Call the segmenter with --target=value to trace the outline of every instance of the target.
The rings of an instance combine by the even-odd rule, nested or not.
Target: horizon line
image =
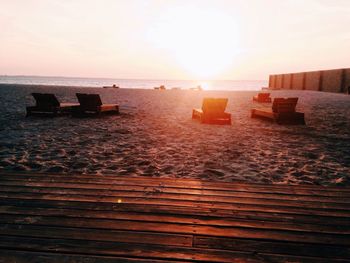
[[[264,81],[268,79],[180,79],[168,78],[170,79],[162,78],[124,78],[104,77],[91,77],[71,76],[62,76],[56,75],[58,76],[52,75],[35,75],[15,74],[14,75],[8,74],[0,74],[0,77],[39,77],[60,78],[71,78],[92,79],[109,79],[113,80],[117,79],[122,80],[152,80],[181,81]]]

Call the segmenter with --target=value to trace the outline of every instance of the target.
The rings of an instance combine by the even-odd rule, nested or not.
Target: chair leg
[[[26,116],[24,117],[28,117],[32,115],[32,107],[26,107]]]
[[[253,108],[251,111],[251,118],[255,118],[255,110]]]
[[[192,109],[192,119],[195,119],[196,118],[195,113],[194,109],[193,111]]]

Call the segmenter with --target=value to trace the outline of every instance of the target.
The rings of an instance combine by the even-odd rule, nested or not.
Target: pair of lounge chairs
[[[299,98],[274,98],[271,109],[269,108],[255,108],[251,110],[251,118],[259,118],[268,120],[273,121],[279,124],[300,124],[305,125],[304,113],[296,112],[296,106]]]
[[[299,98],[276,98],[273,100],[272,109],[262,108],[256,109],[252,109],[251,114],[251,118],[261,118],[277,122],[279,124],[305,124],[304,113],[296,112],[296,106]],[[271,103],[270,93],[263,92],[258,94],[258,95],[253,97],[253,101],[261,103]]]
[[[27,114],[26,116],[37,115],[57,116],[61,115],[70,114],[79,115],[94,114],[98,114],[107,112],[114,113],[119,113],[119,106],[116,104],[102,104],[101,97],[97,94],[90,94],[76,93],[79,103],[60,103],[54,94],[36,93],[31,93],[36,102],[36,106],[29,106],[26,108]]]
[[[298,98],[275,98],[272,105],[271,109],[268,108],[252,109],[251,116],[253,118],[261,118],[269,120],[274,121],[279,124],[305,124],[304,113],[296,112],[295,108],[297,104]],[[201,123],[210,124],[231,124],[231,114],[224,112],[228,102],[228,99],[224,98],[203,98],[202,109],[193,109],[192,114],[192,119],[198,119]]]

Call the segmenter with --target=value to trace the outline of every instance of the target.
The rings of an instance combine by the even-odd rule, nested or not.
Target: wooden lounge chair
[[[279,124],[305,124],[304,113],[296,112],[295,109],[297,104],[298,98],[275,98],[272,105],[272,109],[252,109],[251,114],[251,118],[260,118],[269,120],[277,122]]]
[[[271,100],[270,93],[259,93],[258,95],[253,97],[253,101],[255,101],[261,103],[271,103]]]
[[[54,94],[38,93],[32,93],[32,95],[36,101],[36,105],[34,106],[30,106],[26,107],[26,112],[27,112],[26,116],[35,115],[57,116],[60,115],[68,114],[75,108],[79,106],[79,104],[77,103],[60,103]]]
[[[81,114],[91,114],[110,113],[119,113],[119,105],[117,104],[102,104],[101,97],[97,94],[90,94],[76,93],[76,95],[80,104],[80,106],[77,111],[76,113]]]
[[[231,125],[231,115],[232,114],[224,112],[228,102],[228,99],[224,98],[205,98],[203,99],[202,108],[200,109],[193,109],[192,114],[192,119],[198,119],[201,123],[212,124],[226,124]]]

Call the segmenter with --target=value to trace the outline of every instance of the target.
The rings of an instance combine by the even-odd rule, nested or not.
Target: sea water
[[[127,88],[150,89],[164,85],[167,89],[176,88],[185,89],[194,88],[200,86],[206,90],[260,90],[262,87],[267,86],[268,80],[164,80],[156,79],[158,80],[146,79],[124,79],[102,78],[63,77],[39,76],[4,76],[0,76],[0,84],[14,84],[37,85],[73,86],[88,87],[95,87],[112,86],[113,84],[121,88]]]

